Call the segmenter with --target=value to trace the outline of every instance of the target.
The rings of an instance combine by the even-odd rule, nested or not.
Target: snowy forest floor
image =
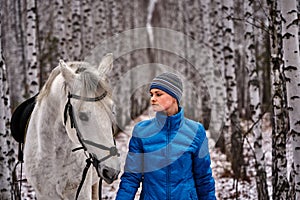
[[[230,162],[227,160],[225,155],[218,149],[214,147],[215,143],[209,136],[209,132],[206,133],[209,139],[210,152],[212,161],[211,165],[213,172],[213,176],[215,179],[216,193],[217,199],[222,200],[236,199],[247,200],[254,200],[258,199],[256,189],[254,159],[253,146],[254,137],[250,135],[245,139],[244,148],[246,179],[245,181],[239,181],[237,191],[234,185],[234,180]],[[272,145],[271,136],[272,132],[271,123],[269,120],[263,120],[263,150],[265,154],[267,177],[268,190],[270,198],[272,197],[272,189],[271,184],[272,172],[271,168],[272,158]],[[117,135],[116,139],[117,147],[121,155],[121,168],[123,168],[128,149],[128,145],[132,130],[136,122],[150,118],[146,113],[130,123],[125,129]],[[120,178],[113,183],[109,185],[103,182],[102,195],[102,199],[115,199],[116,194],[120,183]],[[34,193],[30,187],[22,187],[27,191],[22,191],[22,195],[24,200],[34,199]],[[252,126],[245,123],[241,126],[245,128],[243,132],[247,132],[247,127]],[[139,189],[135,199],[139,199],[140,190]],[[120,177],[121,175],[123,172],[120,173]]]

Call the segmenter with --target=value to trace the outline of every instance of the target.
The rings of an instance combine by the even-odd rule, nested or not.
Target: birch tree
[[[293,0],[285,1],[281,0],[282,18],[282,25],[283,29],[282,34],[283,51],[284,69],[284,74],[286,82],[287,102],[287,108],[288,112],[290,129],[289,131],[292,137],[292,143],[294,162],[292,166],[293,173],[294,177],[293,178],[295,182],[293,187],[295,187],[295,194],[291,194],[294,199],[300,199],[300,133],[300,62],[299,51],[298,20],[297,1]]]
[[[244,1],[244,17],[246,22],[245,25],[245,32],[244,36],[245,42],[245,51],[246,61],[245,65],[248,70],[249,78],[249,85],[248,83],[250,98],[250,106],[252,126],[252,131],[254,135],[255,139],[254,146],[255,151],[256,185],[259,200],[265,200],[269,199],[267,184],[267,178],[266,174],[265,167],[264,155],[262,147],[262,140],[261,119],[260,121],[261,113],[261,106],[259,90],[259,83],[257,70],[256,66],[255,47],[255,38],[254,31],[253,27],[254,21],[252,17],[253,9],[253,4],[252,6],[253,1],[249,0],[250,1]]]
[[[0,173],[0,199],[6,200],[11,199],[12,176],[11,176],[15,161],[14,142],[10,141],[11,139],[9,129],[10,112],[9,95],[8,86],[8,82],[6,74],[7,73],[1,50],[0,67],[0,81],[1,85],[0,90],[0,98],[1,96],[0,103],[0,158],[1,162]],[[1,42],[1,37],[0,40]]]
[[[223,39],[223,20],[220,20],[223,18],[222,11],[222,4],[221,0],[216,0],[212,1],[212,8],[211,13],[210,22],[212,25],[212,33],[213,37],[211,39],[210,44],[211,44],[213,48],[213,52],[214,64],[216,68],[220,70],[219,76],[218,77],[222,79],[226,78],[225,77],[224,60],[224,55],[223,50],[224,46]],[[230,135],[228,131],[230,124],[228,124],[229,120],[226,120],[226,124],[224,126],[221,131],[220,136],[216,144],[216,147],[219,147],[221,151],[222,152],[229,156],[230,154],[231,143],[230,139]],[[225,85],[220,85],[222,86],[216,87],[216,93],[217,93],[219,97],[223,97],[223,102],[227,102],[225,91]],[[222,104],[217,104],[217,110],[224,109]],[[219,122],[220,121],[224,120],[221,118],[219,118]],[[227,118],[229,118],[228,116],[228,112],[226,112]],[[227,110],[227,105],[225,109]]]
[[[271,31],[271,51],[272,85],[273,107],[273,116],[272,149],[272,174],[273,178],[272,182],[273,188],[273,194],[272,196],[274,200],[284,199],[288,199],[288,191],[289,187],[287,179],[287,157],[286,153],[287,127],[286,120],[284,90],[283,86],[284,84],[284,77],[282,73],[282,50],[281,29],[280,8],[277,1],[270,0],[268,2],[269,6],[270,20],[271,18],[269,30]]]
[[[36,0],[28,0],[27,3],[27,46],[26,44],[27,50],[27,70],[26,74],[27,90],[27,95],[32,96],[34,96],[39,90],[39,74],[37,64],[37,20],[36,22],[37,17],[37,13]]]
[[[82,45],[81,41],[82,37],[81,30],[82,21],[80,5],[80,1],[78,0],[73,1],[71,0],[65,0],[67,1],[63,1],[64,5],[64,11],[66,22],[65,30],[66,38],[66,59],[71,60],[78,60],[83,59],[82,54]]]
[[[213,49],[209,47],[207,49],[209,58],[208,65],[205,69],[204,75],[205,75],[207,82],[206,84],[209,89],[210,95],[210,101],[203,101],[207,103],[211,101],[211,110],[210,115],[207,112],[206,115],[210,116],[210,121],[209,125],[210,133],[211,137],[216,141],[218,138],[218,131],[220,130],[217,130],[218,125],[216,124],[218,121],[217,100],[219,98],[211,98],[216,96],[216,92],[218,85],[219,81],[215,80],[215,76],[214,72],[219,70],[215,67],[218,67],[213,65]],[[214,10],[212,6],[212,4],[210,0],[203,0],[199,6],[203,9],[202,15],[203,33],[203,43],[207,45],[211,42],[213,41],[214,34],[213,29],[210,22],[212,14],[212,13],[206,11],[210,10]]]
[[[73,51],[71,51],[73,55],[73,60],[78,60],[82,59],[82,42],[81,44],[82,38],[81,26],[82,24],[81,7],[80,0],[73,0],[71,1],[72,21],[72,29],[71,27],[72,33],[72,43],[68,44],[73,46]]]
[[[3,56],[2,47],[2,37],[1,33],[2,21],[2,14],[0,11],[0,158],[1,162],[0,173],[0,199],[7,200],[12,199],[11,189],[12,183],[12,176],[11,176],[15,162],[15,150],[14,152],[15,145],[14,141],[11,141],[9,126],[10,116],[11,118],[10,110],[9,91],[7,75],[6,67]],[[0,1],[0,9],[2,6],[2,1]]]
[[[2,41],[3,55],[5,58],[5,63],[7,67],[7,75],[9,80],[15,80],[13,81],[9,81],[9,87],[11,91],[14,91],[10,94],[11,104],[12,108],[24,100],[25,89],[24,85],[26,85],[24,81],[26,64],[25,65],[26,57],[24,49],[25,49],[24,20],[23,16],[24,14],[22,1],[1,1],[2,26]]]
[[[241,167],[243,164],[243,139],[242,132],[240,126],[239,112],[238,111],[237,86],[235,70],[236,67],[234,59],[235,58],[234,33],[234,28],[232,16],[234,15],[233,10],[233,1],[229,0],[223,0],[223,12],[224,18],[223,36],[224,50],[223,48],[224,56],[224,62],[226,82],[227,92],[227,99],[228,119],[226,119],[230,121],[230,130],[229,130],[231,141],[231,159],[232,169],[234,173],[234,177],[236,181],[236,189],[237,191],[238,181],[241,177]]]
[[[149,104],[149,95],[145,92],[149,87],[145,85],[139,88],[136,88],[140,81],[149,79],[150,75],[152,74],[151,70],[140,70],[136,72],[134,69],[142,63],[152,63],[149,60],[149,51],[145,49],[139,49],[141,50],[134,51],[130,54],[129,63],[129,68],[134,71],[131,71],[131,90],[134,91],[130,99],[131,109],[131,115],[133,119],[139,116],[148,108]],[[141,1],[137,0],[131,1],[129,3],[124,1],[123,7],[127,7],[131,4],[128,11],[126,11],[126,8],[122,10],[124,18],[123,19],[123,23],[125,27],[129,27],[138,28],[147,26],[146,24],[152,26],[151,22],[153,14],[155,7],[156,1],[151,0],[149,1]],[[138,39],[141,37],[137,34],[132,34],[131,41],[133,49]],[[148,33],[148,41],[150,46],[150,33]],[[132,14],[126,16],[126,12],[132,13]]]
[[[81,1],[81,12],[80,10],[82,17],[82,25],[83,27],[81,32],[82,34],[82,56],[86,56],[89,52],[94,46],[93,30],[93,25],[92,10],[93,12],[91,5],[92,5],[92,1],[90,0],[83,0],[85,1]],[[97,31],[97,29],[94,30]]]
[[[66,32],[65,33],[66,28],[65,24],[64,8],[63,10],[64,6],[63,0],[56,0],[54,4],[54,12],[55,10],[54,17],[54,36],[55,38],[56,36],[58,45],[57,44],[57,49],[59,57],[63,59],[66,59],[66,40],[65,36]]]

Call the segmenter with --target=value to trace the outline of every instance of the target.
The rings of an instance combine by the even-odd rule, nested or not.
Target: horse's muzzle
[[[102,178],[103,178],[103,179],[106,183],[110,184],[115,180],[117,179],[120,172],[120,170],[105,166],[98,165],[98,170],[97,168],[98,176]]]

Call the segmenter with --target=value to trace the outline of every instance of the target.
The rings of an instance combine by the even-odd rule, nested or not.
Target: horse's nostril
[[[104,167],[106,168],[102,169],[102,178],[109,184],[113,182],[113,181],[117,179],[120,171],[118,170],[112,169],[114,168]]]
[[[103,169],[103,176],[106,178],[110,179],[112,177],[109,177],[109,171],[107,169]]]

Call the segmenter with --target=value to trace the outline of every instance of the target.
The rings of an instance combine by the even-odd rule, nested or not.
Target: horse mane
[[[49,94],[50,90],[52,84],[54,79],[60,74],[60,70],[59,67],[57,67],[53,69],[48,78],[46,82],[39,93],[39,95],[37,97],[37,103],[40,103],[43,98]]]

